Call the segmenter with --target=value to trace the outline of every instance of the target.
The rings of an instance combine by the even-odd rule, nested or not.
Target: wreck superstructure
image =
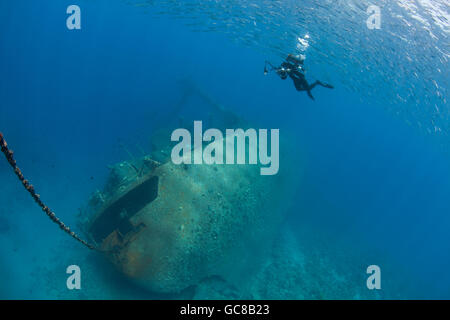
[[[197,165],[173,164],[167,156],[168,148],[158,144],[157,153],[114,165],[104,189],[95,193],[91,198],[84,224],[88,235],[120,271],[139,285],[152,291],[165,293],[178,292],[209,277],[218,276],[227,281],[237,284],[247,277],[250,269],[256,267],[256,261],[270,245],[282,221],[287,204],[285,195],[290,192],[288,184],[289,170],[280,170],[279,174],[272,176],[261,176],[259,165],[228,165],[206,164]],[[166,135],[166,141],[170,142],[170,135]],[[231,137],[224,137],[225,144]],[[192,152],[202,152],[201,148]]]

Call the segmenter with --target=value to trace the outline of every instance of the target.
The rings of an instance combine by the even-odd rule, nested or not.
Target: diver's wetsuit
[[[285,62],[283,62],[279,68],[275,68],[270,64],[272,67],[280,77],[283,80],[287,78],[287,74],[293,81],[295,87],[297,91],[306,91],[309,97],[314,100],[314,98],[311,93],[311,91],[316,85],[320,85],[324,87],[332,89],[335,88],[331,85],[317,81],[310,85],[306,80],[304,73],[298,70],[303,70],[303,60],[300,59],[292,55],[288,55]]]

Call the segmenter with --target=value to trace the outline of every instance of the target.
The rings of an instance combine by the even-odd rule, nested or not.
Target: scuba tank
[[[297,55],[289,54],[286,59],[286,61],[287,61],[294,64],[298,70],[299,71],[303,73],[305,73],[306,72],[303,66],[304,61],[306,57],[304,57],[306,56],[301,54]]]
[[[298,55],[289,54],[286,59],[286,61],[293,63],[297,65],[303,65],[303,63],[306,57],[305,56],[300,54]]]

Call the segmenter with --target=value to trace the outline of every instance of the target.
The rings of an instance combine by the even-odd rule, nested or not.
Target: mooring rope
[[[60,219],[56,217],[55,213],[50,210],[42,201],[39,194],[36,193],[34,188],[29,181],[25,179],[20,169],[17,165],[15,160],[13,157],[13,151],[9,150],[6,142],[4,138],[2,133],[0,133],[0,144],[1,150],[5,156],[9,164],[10,164],[19,180],[20,180],[25,188],[30,194],[34,200],[54,223],[58,224],[60,228],[70,235],[75,239],[90,249],[95,249],[95,247],[88,243],[84,240],[79,237],[75,232],[71,231],[69,227],[64,224]]]

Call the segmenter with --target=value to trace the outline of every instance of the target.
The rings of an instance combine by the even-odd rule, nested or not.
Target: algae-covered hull
[[[120,163],[110,167],[111,171],[104,189],[95,193],[91,198],[87,213],[84,217],[87,233],[94,242],[105,251],[107,256],[118,269],[141,286],[156,292],[178,292],[209,277],[218,276],[231,283],[242,287],[251,272],[255,272],[265,252],[269,248],[283,218],[294,188],[292,181],[299,179],[287,162],[295,156],[284,157],[278,174],[263,176],[259,165],[198,164],[186,165],[175,165],[170,158],[170,130],[156,132],[151,141],[154,152],[149,156]],[[213,119],[220,128],[238,128],[246,125],[241,120],[200,92],[200,97],[212,105]],[[257,141],[248,141],[247,150],[258,148]],[[202,147],[191,150],[193,157],[202,152]],[[226,136],[223,141],[226,146],[231,141]]]
[[[162,292],[177,292],[210,276],[219,276],[232,282],[240,281],[241,277],[245,278],[245,272],[254,265],[258,255],[272,239],[282,216],[278,199],[282,199],[278,176],[261,176],[259,167],[254,165],[176,165],[169,161],[164,164],[154,166],[141,176],[135,176],[127,186],[114,191],[115,195],[108,200],[102,199],[103,203],[97,213],[88,222],[89,235],[102,249],[117,268],[140,285],[153,291]]]

